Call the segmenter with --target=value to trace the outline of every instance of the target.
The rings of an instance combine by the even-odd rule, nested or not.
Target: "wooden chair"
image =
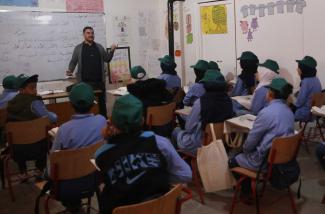
[[[52,112],[56,113],[58,117],[58,121],[57,122],[58,126],[59,126],[68,121],[71,120],[72,115],[76,114],[70,102],[62,102],[60,103],[55,103],[46,105],[47,109]],[[92,107],[91,112],[92,113],[97,114],[99,113],[99,109],[98,104],[96,104]]]
[[[197,158],[196,154],[192,154],[188,152],[181,150],[177,151],[180,153],[184,160],[189,160],[191,164],[192,171],[192,175],[196,189],[197,193],[199,194],[200,202],[205,205],[204,199],[204,195],[203,188],[198,169],[197,162]],[[224,123],[215,123],[213,125],[217,140],[224,140]],[[212,135],[209,123],[204,132],[204,136],[202,140],[202,145],[205,146],[209,145],[212,141]]]
[[[282,164],[287,163],[292,160],[296,158],[299,149],[300,141],[302,137],[302,130],[299,133],[292,136],[286,137],[276,138],[273,140],[271,149],[268,158],[268,166],[267,173],[263,173],[260,177],[263,182],[263,187],[260,194],[263,195],[266,185],[272,174],[272,168],[273,164]],[[235,191],[230,211],[230,214],[234,213],[234,209],[237,202],[237,196],[240,190],[241,185],[244,180],[249,179],[251,180],[252,195],[255,200],[258,193],[256,189],[257,176],[257,172],[255,171],[240,167],[236,167],[230,170],[240,175],[241,177],[237,182]],[[288,187],[288,191],[291,202],[291,205],[294,213],[297,213],[297,209],[290,187]]]
[[[154,106],[148,107],[147,112],[147,117],[146,124],[150,130],[153,126],[161,126],[166,125],[174,121],[175,117],[174,113],[176,106],[175,102],[173,102],[168,104],[160,106]]]
[[[14,156],[12,146],[15,145],[22,145],[33,144],[45,139],[48,140],[48,131],[50,128],[50,122],[48,118],[42,117],[44,118],[39,118],[34,120],[19,122],[8,122],[5,126],[5,131],[8,144],[10,149],[10,153],[3,156],[5,177],[9,186],[9,190],[12,201],[16,200],[15,199],[12,188],[12,182],[19,181],[21,179],[12,180],[12,176],[20,174],[16,172],[12,172],[9,166],[9,162]],[[37,169],[33,168],[26,171],[33,171]]]
[[[0,129],[5,127],[5,126],[7,119],[7,112],[6,108],[2,108],[4,109],[0,109]]]
[[[317,136],[316,133],[317,128],[318,128],[320,135],[323,141],[325,141],[324,132],[323,134],[322,127],[319,121],[320,121],[320,117],[317,117],[315,118],[316,122],[316,126],[314,130],[314,134],[313,137],[311,137],[311,133],[313,128],[309,128],[308,134],[306,136],[305,132],[309,122],[313,122],[314,121],[314,117],[311,112],[310,114],[310,118],[308,121],[304,122],[299,122],[300,126],[301,129],[302,127],[303,133],[303,141],[305,145],[305,147],[308,153],[310,153],[310,151],[308,145],[308,141],[312,138],[314,138]],[[314,93],[311,100],[311,107],[314,106],[320,107],[324,105],[325,105],[325,93]]]
[[[78,179],[96,172],[96,168],[89,160],[93,158],[94,154],[99,147],[103,145],[103,141],[89,146],[74,150],[63,150],[51,153],[49,158],[50,162],[50,168],[51,170],[50,177],[53,182],[53,186],[49,192],[46,196],[44,203],[45,213],[48,214],[50,213],[49,204],[50,199],[58,200],[59,194],[59,189],[60,181],[64,181],[69,180]],[[90,213],[91,205],[91,198],[94,194],[94,190],[93,192],[82,193],[88,195],[87,209],[87,213]],[[42,185],[38,185],[39,188],[42,189]]]
[[[164,195],[156,199],[137,204],[118,207],[113,210],[113,214],[159,214],[163,213],[170,214],[180,214],[182,204],[186,201],[192,198],[192,195],[190,190],[183,187],[179,184],[178,184],[167,193]],[[187,196],[183,198],[181,198],[182,192],[186,192]]]

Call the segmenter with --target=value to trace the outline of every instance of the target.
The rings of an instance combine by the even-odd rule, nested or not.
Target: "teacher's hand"
[[[67,70],[66,73],[67,76],[72,76],[73,74],[74,73],[69,70]]]
[[[112,44],[111,47],[111,51],[115,51],[115,50],[118,46],[116,44]]]

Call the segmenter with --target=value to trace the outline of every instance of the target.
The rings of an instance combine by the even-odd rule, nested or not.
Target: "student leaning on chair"
[[[143,123],[143,107],[141,101],[132,95],[126,95],[117,99],[113,108],[111,122],[106,129],[107,143],[97,150],[95,155],[96,163],[100,169],[104,179],[105,186],[103,190],[99,201],[100,205],[101,213],[111,213],[115,207],[124,205],[137,203],[160,196],[169,190],[169,183],[185,183],[190,181],[192,176],[190,168],[180,157],[168,139],[154,134],[153,132],[143,132],[141,127]]]
[[[6,107],[8,102],[14,98],[17,95],[18,91],[18,80],[16,76],[12,75],[5,77],[2,82],[2,85],[4,89],[2,94],[0,96],[0,109]]]
[[[292,92],[292,86],[285,80],[281,78],[275,78],[267,88],[269,89],[267,96],[268,103],[270,104],[258,113],[252,129],[249,133],[243,148],[243,152],[229,160],[229,167],[232,168],[240,166],[241,167],[252,170],[258,170],[272,144],[272,140],[277,137],[286,136],[294,134],[294,116],[286,102],[287,99]],[[245,180],[242,184],[242,193],[243,197],[249,196],[250,190],[251,190],[249,181]],[[235,176],[239,179],[239,177],[235,172]],[[262,169],[266,169],[266,165],[265,167]]]

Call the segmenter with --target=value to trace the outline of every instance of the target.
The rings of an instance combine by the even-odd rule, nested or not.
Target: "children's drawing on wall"
[[[215,5],[213,6],[208,6],[200,7],[201,25],[201,32],[204,34],[224,34],[228,33],[227,22],[227,9],[226,5]]]
[[[186,43],[188,44],[192,44],[193,42],[192,24],[192,15],[190,14],[186,14]]]
[[[303,14],[303,11],[307,4],[306,0],[280,0],[276,1],[272,1],[264,4],[260,4],[256,5],[255,4],[243,5],[240,10],[244,19],[239,22],[243,35],[247,35],[248,42],[252,42],[255,34],[259,28],[259,24],[260,20],[264,18],[267,14],[268,16],[272,16],[280,14],[281,15],[286,13],[288,14],[292,14],[296,12],[298,14]],[[250,19],[249,21],[250,16],[254,16]]]
[[[116,40],[118,42],[119,46],[128,46],[130,41],[129,35],[130,35],[129,29],[130,17],[126,16],[115,16],[113,19],[114,26],[115,30],[114,35],[115,42]]]

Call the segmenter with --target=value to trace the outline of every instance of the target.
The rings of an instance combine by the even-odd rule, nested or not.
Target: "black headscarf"
[[[243,81],[246,88],[250,91],[255,85],[256,84],[255,75],[257,72],[258,65],[259,61],[257,60],[240,60],[240,65],[242,69],[242,73],[239,76]]]
[[[163,75],[164,74],[177,75],[176,69],[175,71],[176,66],[169,66],[165,64],[161,63],[160,66],[162,70]]]
[[[204,76],[206,71],[198,70],[199,69],[194,69],[194,72],[196,76],[195,82],[198,83]]]
[[[299,63],[298,66],[302,73],[300,77],[302,81],[304,78],[315,77],[317,73],[317,69],[316,68],[312,68],[301,63]]]

